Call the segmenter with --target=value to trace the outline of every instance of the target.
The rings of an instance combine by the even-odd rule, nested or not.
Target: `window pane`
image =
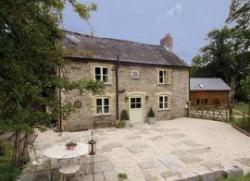
[[[163,103],[161,101],[159,104],[159,108],[162,109],[163,109]]]
[[[136,102],[139,103],[141,103],[141,98],[136,98]]]
[[[106,98],[104,100],[104,105],[107,106],[109,105],[109,100],[110,99]]]
[[[130,105],[131,108],[136,108],[136,107],[135,103],[131,103],[131,107]]]
[[[104,106],[104,113],[109,113],[109,106]]]
[[[102,104],[102,99],[96,99],[96,104],[97,106],[101,106]]]
[[[99,80],[100,81],[101,80],[101,76],[99,75],[95,75],[95,79],[98,81]]]
[[[164,108],[168,108],[168,102],[165,102],[164,104]]]
[[[95,74],[96,74],[100,75],[101,73],[101,68],[100,67],[96,67],[95,70]]]
[[[131,104],[135,104],[136,100],[135,98],[131,98]]]
[[[138,102],[137,101],[136,108],[141,108],[141,104],[142,103]]]
[[[103,82],[108,82],[108,76],[103,76]]]
[[[159,102],[163,102],[163,96],[160,96],[159,98]]]
[[[164,74],[163,76],[163,71],[159,71],[159,83],[163,83],[164,79],[163,80]]]
[[[103,68],[103,75],[106,75],[107,77],[108,73],[108,69],[107,68]]]
[[[101,114],[102,112],[102,106],[97,106],[97,114]]]
[[[168,72],[164,71],[164,83],[166,83],[167,77],[167,73]]]

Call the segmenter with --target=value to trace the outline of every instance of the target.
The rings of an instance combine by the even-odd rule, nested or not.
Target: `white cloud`
[[[178,2],[176,3],[175,4],[172,8],[168,10],[166,14],[164,16],[165,20],[166,19],[170,17],[175,17],[176,14],[180,14],[182,12],[183,8],[183,6]]]

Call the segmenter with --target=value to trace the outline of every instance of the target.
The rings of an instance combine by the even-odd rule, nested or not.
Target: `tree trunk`
[[[13,149],[12,158],[12,166],[17,166],[18,164],[18,148],[19,134],[20,134],[19,130],[16,129],[15,132],[15,137]]]

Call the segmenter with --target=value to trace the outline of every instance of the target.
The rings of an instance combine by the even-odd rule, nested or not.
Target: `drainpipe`
[[[117,59],[115,67],[115,78],[116,82],[115,80],[116,84],[115,86],[116,102],[116,120],[120,119],[119,118],[119,76],[118,72],[119,66],[119,56],[117,56]]]
[[[61,87],[59,87],[59,110],[60,108],[59,117],[59,131],[62,132],[62,116],[61,109],[62,105],[61,100]],[[59,78],[61,78],[61,72],[60,65],[58,68]]]

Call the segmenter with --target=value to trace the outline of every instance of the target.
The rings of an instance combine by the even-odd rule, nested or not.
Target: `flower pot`
[[[126,120],[125,123],[125,127],[128,128],[130,127],[131,121],[130,120]]]
[[[156,122],[156,118],[154,117],[149,117],[149,121],[148,119],[149,124],[155,124]]]

